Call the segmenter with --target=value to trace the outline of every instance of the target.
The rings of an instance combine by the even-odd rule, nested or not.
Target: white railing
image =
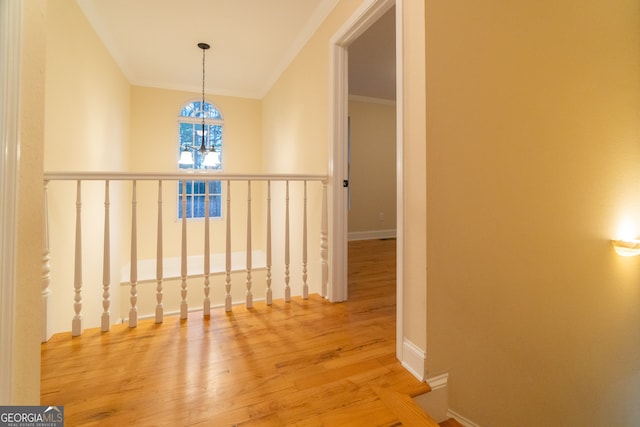
[[[320,200],[321,211],[314,216],[314,230],[319,230],[319,271],[320,283],[314,287],[321,296],[326,297],[328,280],[327,183],[326,175],[251,175],[190,172],[186,173],[61,172],[46,172],[44,178],[45,226],[42,297],[47,320],[51,314],[50,287],[52,276],[50,263],[60,263],[72,255],[50,253],[49,236],[48,195],[53,182],[62,181],[75,182],[75,240],[73,259],[73,308],[71,333],[75,337],[83,332],[83,252],[88,251],[83,246],[82,230],[86,227],[100,227],[93,217],[90,225],[83,224],[83,182],[104,182],[104,215],[102,253],[102,311],[100,321],[101,331],[108,331],[114,319],[110,312],[113,285],[111,256],[112,250],[111,229],[112,207],[110,182],[125,182],[125,192],[130,191],[130,258],[128,282],[129,301],[128,325],[136,328],[138,320],[138,300],[139,268],[149,265],[149,261],[138,258],[138,238],[141,213],[138,204],[140,182],[157,181],[157,215],[142,216],[143,224],[155,220],[157,224],[155,240],[155,322],[161,324],[166,313],[163,306],[164,284],[168,277],[162,266],[166,266],[164,231],[167,225],[163,221],[163,182],[177,182],[183,180],[206,181],[205,206],[210,206],[209,181],[219,181],[223,184],[224,208],[224,254],[216,254],[217,258],[210,252],[211,240],[209,209],[205,209],[202,253],[189,255],[187,237],[191,222],[183,213],[180,223],[180,299],[179,314],[182,319],[187,319],[189,310],[187,297],[189,290],[189,279],[195,276],[203,278],[203,294],[202,309],[205,316],[209,316],[212,305],[210,279],[213,274],[210,261],[224,256],[224,266],[215,273],[224,275],[224,307],[226,311],[232,311],[232,260],[237,252],[232,251],[232,223],[243,219],[232,215],[232,207],[237,207],[239,202],[232,200],[232,182],[242,183],[246,196],[245,244],[242,250],[246,255],[244,269],[246,291],[244,301],[247,308],[252,308],[254,299],[254,246],[261,246],[264,251],[264,299],[267,305],[273,304],[272,269],[274,239],[278,244],[278,257],[282,262],[282,289],[278,290],[286,302],[291,300],[290,273],[291,235],[297,239],[296,248],[300,248],[301,296],[306,299],[309,295],[308,272],[308,187],[313,184],[315,200]],[[290,183],[297,183],[296,212],[301,212],[294,234],[290,219]],[[280,238],[273,237],[272,212],[274,208],[284,219]],[[252,229],[255,217],[259,218],[265,240],[256,244]],[[277,185],[282,194],[280,206],[272,206],[272,187]],[[254,211],[256,191],[251,188],[260,185],[258,193],[263,215]],[[182,185],[182,212],[186,213],[186,185]],[[202,266],[195,271],[190,262],[195,257],[202,260]],[[43,332],[43,341],[52,336],[45,320]],[[117,242],[115,247],[124,247]]]

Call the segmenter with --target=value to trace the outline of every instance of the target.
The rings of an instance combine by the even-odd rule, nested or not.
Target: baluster
[[[284,259],[285,265],[284,275],[285,285],[285,302],[290,302],[291,298],[291,292],[289,283],[290,279],[290,275],[289,268],[290,259],[289,236],[289,182],[287,179],[286,184],[285,209],[285,255]]]
[[[162,206],[162,180],[158,180],[158,191],[157,224],[157,244],[156,267],[156,280],[157,284],[156,289],[156,295],[157,303],[155,313],[155,323],[162,323],[163,321],[163,274],[163,229]]]
[[[49,240],[48,213],[48,188],[49,180],[44,180],[44,196],[43,205],[44,209],[43,222],[43,253],[42,257],[41,298],[42,320],[42,332],[41,341],[44,342],[48,341],[52,335],[50,331],[50,322],[49,297],[52,293],[50,287],[50,280],[51,276],[50,271],[50,262],[51,258]]]
[[[131,307],[129,313],[129,328],[137,327],[137,266],[137,184],[136,180],[132,180],[132,219],[130,261],[130,299]]]
[[[322,183],[323,187],[322,192],[322,204],[321,219],[320,242],[321,267],[322,275],[322,297],[326,298],[328,290],[328,237],[328,223],[327,184],[327,180],[323,180]]]
[[[181,297],[182,299],[180,309],[180,318],[185,320],[188,316],[188,306],[186,298],[187,296],[187,226],[186,216],[187,218],[186,205],[186,192],[187,182],[183,180],[182,195],[182,219],[181,242]]]
[[[271,272],[271,263],[272,265],[271,256],[271,183],[270,179],[267,183],[267,210],[266,214],[267,216],[266,220],[267,220],[266,230],[267,234],[266,249],[266,305],[272,305]]]
[[[246,268],[247,272],[246,287],[246,307],[251,309],[253,304],[252,293],[252,276],[251,278],[252,270],[252,256],[251,223],[251,183],[250,179],[247,183],[247,190],[248,194],[247,203],[247,232],[246,255]]]
[[[209,181],[205,181],[206,188],[205,191],[205,225],[204,248],[204,291],[203,314],[206,317],[210,316],[210,281],[209,277],[210,273],[210,214],[209,210],[210,206],[210,200]]]
[[[109,180],[105,180],[105,194],[104,205],[105,209],[104,226],[103,257],[103,299],[102,303],[103,307],[103,311],[101,321],[101,331],[106,332],[110,330],[110,247],[110,211],[109,188]]]
[[[303,299],[308,299],[307,269],[307,182],[305,179],[304,183],[303,210],[303,231],[302,254],[302,268],[303,290]]]
[[[226,234],[226,246],[225,250],[226,258],[225,262],[226,280],[226,284],[225,311],[229,312],[232,310],[231,285],[231,226],[230,222],[231,218],[231,212],[230,208],[231,204],[231,193],[230,182],[231,181],[227,180],[227,191]]]
[[[75,315],[72,321],[72,336],[77,336],[81,335],[83,328],[82,323],[83,323],[81,314],[82,304],[81,292],[82,284],[82,239],[81,232],[82,228],[81,219],[81,181],[77,179],[76,204],[76,218],[75,241],[75,257],[74,280],[74,307]]]

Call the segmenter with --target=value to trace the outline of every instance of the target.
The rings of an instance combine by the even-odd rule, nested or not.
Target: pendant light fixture
[[[196,45],[202,50],[202,97],[200,111],[202,121],[200,130],[196,130],[196,134],[201,138],[201,144],[199,147],[195,146],[184,146],[178,163],[181,165],[193,165],[194,163],[192,149],[197,149],[203,157],[202,166],[209,167],[217,167],[220,163],[219,153],[215,150],[213,141],[209,145],[209,132],[205,123],[205,118],[206,114],[204,109],[205,103],[205,52],[210,48],[209,44],[201,42]]]

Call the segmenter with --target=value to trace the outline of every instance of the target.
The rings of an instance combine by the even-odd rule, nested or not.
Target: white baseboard
[[[449,418],[453,418],[465,427],[480,427],[479,425],[464,417],[454,411],[453,412],[450,408],[447,412],[447,415]]]
[[[403,350],[401,363],[405,369],[406,369],[420,381],[425,381],[425,369],[426,353],[408,339],[404,338],[403,343]]]
[[[388,230],[376,230],[357,232],[349,232],[347,237],[349,241],[363,240],[367,240],[384,239],[396,238],[396,229],[390,229]]]
[[[156,281],[156,259],[139,259],[137,263],[137,277],[138,283]],[[181,279],[181,257],[172,257],[170,258],[163,258],[163,280],[176,279]],[[203,255],[187,256],[187,265],[188,277],[204,275],[204,259]],[[226,272],[226,253],[214,253],[210,255],[210,274],[220,274]],[[231,253],[231,272],[246,271],[246,251],[237,251]],[[260,250],[253,250],[251,254],[252,258],[252,269],[254,270],[266,268],[266,255],[264,251]],[[120,277],[120,286],[129,286],[130,282],[130,264],[126,264],[121,268]]]
[[[449,372],[444,373],[425,380],[431,386],[431,391],[415,398],[414,399],[425,411],[435,418],[438,423],[450,418],[453,418],[465,427],[480,427],[479,425],[456,412],[448,408],[448,382]]]
[[[419,396],[414,397],[414,401],[438,423],[440,423],[450,418],[448,415],[448,390],[447,386],[448,382],[448,373],[444,373],[427,379],[426,380],[432,390]]]

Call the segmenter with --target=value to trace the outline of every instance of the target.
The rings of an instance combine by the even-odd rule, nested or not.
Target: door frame
[[[0,405],[12,404],[13,378],[12,374],[14,346],[15,300],[17,231],[17,199],[19,156],[19,138],[20,134],[19,119],[20,77],[20,63],[22,2],[10,0],[0,0],[0,166],[0,343]]]
[[[369,0],[364,2],[331,39],[331,69],[332,141],[330,145],[329,170],[331,195],[330,218],[330,257],[331,273],[329,291],[329,299],[334,302],[348,300],[348,243],[347,239],[348,231],[347,191],[343,188],[343,181],[348,179],[348,155],[347,151],[348,139],[348,46],[355,40],[392,7],[396,6],[396,130],[396,234],[397,238],[396,245],[396,354],[399,360],[403,360],[403,271],[402,267],[403,253],[403,155],[403,37],[402,0]]]

